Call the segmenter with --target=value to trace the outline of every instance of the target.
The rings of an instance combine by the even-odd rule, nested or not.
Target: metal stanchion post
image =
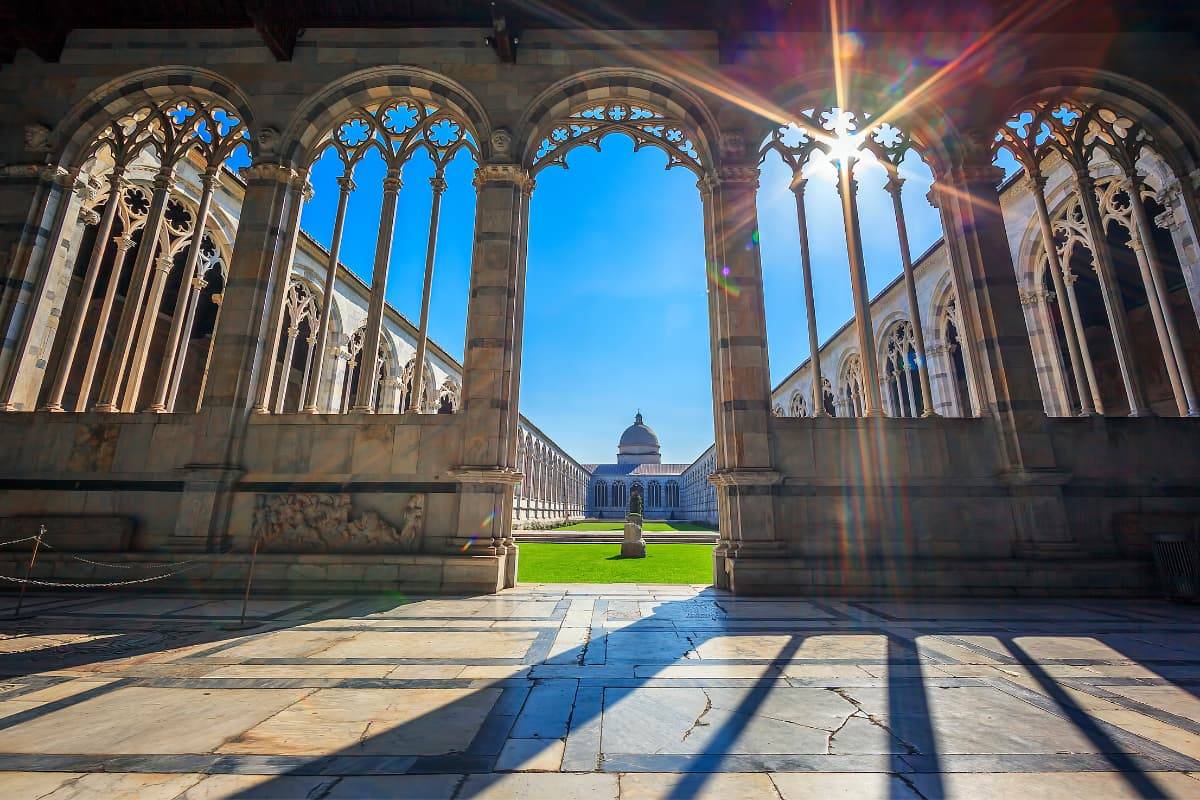
[[[253,546],[250,565],[249,566],[239,622],[235,624],[228,624],[221,627],[226,630],[242,630],[259,626],[262,624],[257,621],[247,622],[246,617],[247,609],[260,539],[256,538]]]
[[[23,600],[36,560],[43,537],[46,531],[44,524],[42,524],[36,537],[30,560],[27,566],[25,577],[25,581],[21,583],[18,601],[12,619],[21,619],[20,613],[23,605]]]

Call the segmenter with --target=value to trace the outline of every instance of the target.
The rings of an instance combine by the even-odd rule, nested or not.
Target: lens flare
[[[727,266],[716,267],[715,263],[709,263],[707,270],[709,278],[711,284],[730,297],[736,297],[740,295],[741,289],[731,277],[731,269]]]

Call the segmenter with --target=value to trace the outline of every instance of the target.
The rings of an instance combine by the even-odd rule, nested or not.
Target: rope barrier
[[[195,563],[197,559],[192,559],[175,562],[141,562],[129,564],[120,564],[96,561],[73,555],[64,552],[64,556],[73,560],[96,566],[118,569],[142,569],[179,566]],[[43,539],[42,545],[52,550],[59,550]]]
[[[39,580],[31,577],[40,547],[59,550],[45,541],[46,528],[42,524],[37,535],[0,543],[0,547],[27,541],[35,541],[24,579],[0,574],[0,581],[20,584],[20,596],[13,615],[14,619],[19,619],[26,588],[32,586],[51,588],[79,588],[88,589],[111,588],[148,583],[169,578],[206,565],[216,566],[236,558],[240,561],[242,554],[227,553],[212,560],[192,559],[175,562],[138,562],[123,564],[96,561],[60,551],[63,557],[98,567],[124,570],[175,567],[180,568],[161,574],[121,581],[95,582],[74,582]],[[258,622],[247,623],[246,616],[255,564],[261,539],[256,539],[251,554],[239,622],[229,629],[241,629],[257,626]]]
[[[23,579],[4,575],[0,575],[0,580],[18,584],[39,586],[55,588],[108,588],[145,583],[167,578],[196,568],[203,565],[198,564],[194,566],[159,575],[125,581],[107,582],[67,582],[47,581],[27,578]]]
[[[12,544],[35,540],[39,537],[35,535],[17,539],[12,540],[5,542],[0,542],[0,547],[6,546]]]

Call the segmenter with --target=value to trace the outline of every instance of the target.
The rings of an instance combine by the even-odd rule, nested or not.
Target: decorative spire
[[[643,425],[643,418],[639,408],[635,415],[635,425]]]

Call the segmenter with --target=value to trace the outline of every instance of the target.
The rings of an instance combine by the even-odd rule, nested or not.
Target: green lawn
[[[518,580],[522,582],[569,583],[640,583],[709,584],[712,580],[712,546],[700,544],[651,544],[647,546],[647,557],[639,559],[620,558],[620,544],[569,544],[523,543],[519,545]]]
[[[655,532],[676,531],[692,532],[697,531],[716,531],[713,527],[699,523],[681,522],[648,521],[643,523],[643,531]],[[554,528],[553,530],[598,531],[623,530],[624,520],[615,519],[598,521],[592,520],[578,522]]]

